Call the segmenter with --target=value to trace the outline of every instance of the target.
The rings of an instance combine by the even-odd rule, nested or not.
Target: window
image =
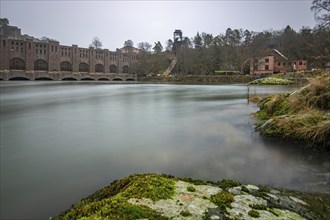
[[[71,63],[70,63],[66,61],[65,61],[61,63],[60,66],[60,70],[63,71],[72,71],[72,67]]]
[[[34,70],[48,70],[48,63],[44,60],[38,59],[40,60],[35,61],[34,64]]]
[[[281,62],[278,62],[278,66],[281,66]]]
[[[104,72],[104,68],[102,64],[97,64],[95,67],[95,72]]]
[[[14,58],[10,60],[10,67],[8,67],[12,70],[25,70],[25,63],[22,59],[16,58]]]
[[[126,64],[124,67],[123,65],[123,73],[129,73],[129,68]]]
[[[267,63],[269,63],[269,58],[266,58],[265,61]]]
[[[7,41],[3,40],[3,47],[6,47],[6,42]]]
[[[44,54],[46,54],[46,50],[44,50]]]
[[[38,49],[36,49],[36,54],[38,54]]]
[[[115,65],[110,65],[110,73],[117,73],[117,66]]]
[[[23,47],[21,47],[21,53],[23,53]]]
[[[51,49],[52,53],[54,48],[52,44]]]
[[[85,63],[80,63],[79,66],[79,72],[89,72],[89,66]]]
[[[269,70],[269,66],[267,65],[265,65],[265,70]]]
[[[301,62],[300,60],[299,65],[302,65],[302,61]]]
[[[29,49],[31,49],[31,43],[29,43]]]

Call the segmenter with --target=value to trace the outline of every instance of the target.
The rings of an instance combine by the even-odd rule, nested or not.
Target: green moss
[[[251,205],[248,206],[252,208],[252,209],[261,210],[267,210],[267,206],[263,205],[255,204]]]
[[[82,200],[70,209],[54,219],[61,219],[65,220],[74,219],[79,219],[85,217],[93,219],[101,218],[118,219],[137,219],[141,218],[156,219],[166,219],[148,207],[129,204],[127,201],[130,198],[148,198],[154,201],[171,198],[175,193],[174,187],[176,183],[172,180],[158,175],[152,174],[139,174],[124,178],[118,181],[114,181],[111,185],[107,186],[96,192],[92,195]]]
[[[240,182],[228,179],[222,179],[222,180],[218,182],[219,187],[223,189],[224,189],[232,187],[240,186],[241,184]]]
[[[261,192],[270,193],[270,189],[269,188],[264,186],[260,186],[258,191]]]
[[[191,216],[191,213],[188,211],[182,211],[181,210],[180,215],[186,217]]]
[[[110,219],[140,219],[144,218],[153,219],[168,219],[162,216],[161,216],[153,210],[145,206],[131,205],[133,204],[125,203],[121,203],[116,206],[111,207],[111,209],[108,209],[100,213],[102,217],[107,217]]]
[[[249,190],[244,184],[241,189],[243,192],[249,193]]]
[[[276,216],[279,216],[277,212],[276,214],[276,211],[273,209],[269,208],[267,211],[271,213]]]
[[[197,190],[192,186],[188,186],[187,189],[188,192],[195,192]]]
[[[195,179],[188,177],[178,177],[180,178],[176,178],[176,179],[186,182],[191,183],[195,185],[213,185],[215,184],[211,181],[206,181]]]
[[[260,216],[258,211],[257,211],[253,209],[249,211],[248,214],[250,216],[254,218],[258,218]]]
[[[145,176],[144,178],[140,178],[136,179],[133,183],[128,186],[123,194],[123,196],[127,197],[136,198],[148,198],[154,201],[157,201],[161,199],[168,199],[172,197],[175,193],[175,183],[173,180],[156,175],[150,175],[152,174]]]
[[[227,213],[226,207],[231,207],[231,203],[234,201],[234,197],[231,193],[224,191],[223,191],[211,196],[210,201],[214,203],[216,205],[223,211],[226,213]]]

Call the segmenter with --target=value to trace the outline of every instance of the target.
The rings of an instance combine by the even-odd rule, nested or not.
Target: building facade
[[[67,76],[72,76],[77,79],[83,79],[82,77],[87,76],[91,79],[94,79],[96,75],[113,75],[109,79],[122,75],[126,79],[135,79],[133,67],[137,61],[138,49],[131,47],[126,47],[112,51],[105,49],[96,49],[92,47],[86,48],[79,47],[75,45],[70,46],[62,45],[57,41],[47,39],[43,40],[38,39],[25,35],[21,35],[21,30],[13,26],[1,26],[0,28],[0,79],[7,80],[14,77],[19,73],[25,73],[27,78],[34,79],[39,76],[47,77],[51,79],[56,79],[60,80]]]
[[[269,51],[267,56],[259,57],[252,59],[250,59],[250,74],[257,75],[267,75],[275,73],[284,73],[294,71],[304,71],[308,69],[307,61],[305,60],[295,60],[291,61],[280,52],[279,51],[274,49],[275,50]]]

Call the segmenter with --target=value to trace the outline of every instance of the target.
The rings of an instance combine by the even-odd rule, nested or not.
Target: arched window
[[[89,72],[89,68],[88,64],[84,63],[80,63],[79,66],[79,72]]]
[[[63,71],[72,71],[72,67],[71,63],[70,63],[66,61],[65,61],[61,63],[60,66],[60,70]]]
[[[115,65],[110,65],[110,73],[117,73],[117,66]]]
[[[34,64],[34,70],[48,70],[48,63],[44,60],[38,59],[40,60],[35,61]]]
[[[126,64],[124,67],[123,65],[123,73],[129,73],[129,68]]]
[[[102,64],[97,64],[95,67],[95,72],[104,72],[104,68]]]
[[[10,65],[9,69],[14,70],[25,70],[25,64],[24,60],[18,58],[14,58],[10,60]]]

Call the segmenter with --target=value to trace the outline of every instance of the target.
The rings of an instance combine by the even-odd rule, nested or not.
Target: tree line
[[[281,30],[267,30],[260,32],[245,29],[235,29],[227,28],[226,32],[215,36],[209,33],[198,33],[193,37],[183,37],[181,44],[180,49],[176,54],[178,62],[174,70],[177,74],[190,74],[188,75],[201,74],[203,75],[212,74],[219,70],[228,71],[238,71],[242,73],[248,73],[249,68],[245,66],[249,59],[268,55],[269,51],[276,48],[290,60],[307,60],[310,68],[320,68],[324,67],[326,63],[330,62],[330,1],[324,0],[314,0],[311,9],[315,14],[315,18],[318,24],[313,28],[307,27],[303,27],[298,31],[296,31],[288,25]],[[163,52],[163,47],[159,41],[155,43],[154,47],[150,44],[146,42],[139,43],[138,47],[141,51],[139,61],[135,68],[136,72],[146,74],[152,73],[157,74],[161,74],[170,63],[173,57],[171,53],[173,42],[170,38],[166,43],[165,51]]]

